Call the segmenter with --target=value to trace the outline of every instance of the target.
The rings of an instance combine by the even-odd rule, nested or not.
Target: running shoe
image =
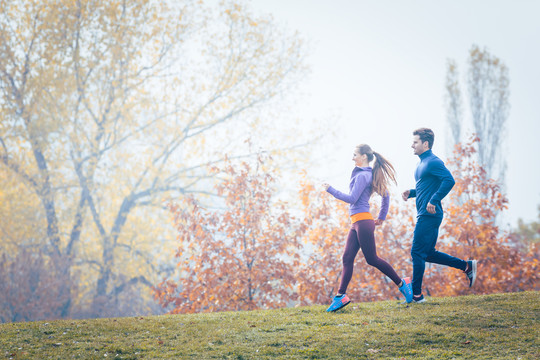
[[[412,290],[411,279],[408,277],[402,279],[402,285],[403,286],[399,287],[399,291],[404,295],[406,302],[407,303],[411,303],[413,299],[413,294]]]
[[[426,302],[426,300],[423,295],[423,294],[418,298],[414,298],[414,296],[412,302],[415,303],[422,303]]]
[[[334,312],[344,307],[350,303],[350,298],[345,294],[342,295],[334,297],[332,302],[328,309],[325,311],[330,312]]]
[[[464,271],[469,281],[469,287],[473,286],[476,280],[477,274],[477,260],[469,260],[467,261],[468,265],[468,271]]]

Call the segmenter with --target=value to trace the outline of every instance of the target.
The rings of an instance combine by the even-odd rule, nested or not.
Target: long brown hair
[[[375,163],[373,167],[372,188],[372,192],[375,192],[379,195],[384,196],[388,193],[388,189],[391,182],[397,184],[395,177],[395,172],[394,168],[391,163],[378,153],[373,151],[369,145],[365,144],[361,144],[356,147],[357,150],[360,155],[366,155],[369,163],[375,158]]]

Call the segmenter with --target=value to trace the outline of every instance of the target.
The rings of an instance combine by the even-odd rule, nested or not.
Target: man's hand
[[[383,225],[381,224],[385,221],[381,219],[376,219],[374,222],[376,226],[379,225]]]
[[[426,208],[427,210],[430,214],[434,214],[436,213],[436,209],[435,205],[434,205],[430,203],[429,202]]]
[[[410,194],[410,190],[407,190],[403,192],[402,195],[403,200],[406,201],[408,200]]]

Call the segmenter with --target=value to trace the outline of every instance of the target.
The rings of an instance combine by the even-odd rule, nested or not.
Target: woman
[[[362,144],[356,147],[352,159],[356,166],[352,172],[348,195],[335,189],[328,184],[323,184],[324,189],[338,199],[350,204],[349,212],[352,223],[348,236],[343,256],[343,270],[339,289],[330,306],[327,310],[328,312],[337,311],[351,302],[346,294],[346,290],[353,274],[354,260],[359,249],[361,249],[368,264],[375,267],[387,276],[396,284],[408,303],[412,302],[412,290],[409,278],[401,279],[390,264],[377,256],[374,234],[375,226],[382,224],[386,217],[389,206],[388,186],[390,181],[396,182],[394,168],[385,158],[371,149],[369,145]],[[374,220],[370,212],[369,199],[374,191],[382,196],[381,209],[377,220]],[[373,169],[368,164],[375,159]]]

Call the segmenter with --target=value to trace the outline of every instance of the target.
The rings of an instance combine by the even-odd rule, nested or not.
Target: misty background
[[[369,143],[374,150],[388,157],[396,168],[398,180],[397,192],[414,186],[413,172],[418,160],[410,148],[413,130],[420,127],[431,127],[435,133],[434,153],[443,159],[447,159],[446,142],[445,76],[448,58],[457,61],[463,91],[466,96],[466,76],[468,53],[473,45],[486,49],[509,67],[510,109],[502,145],[507,157],[506,192],[509,199],[509,207],[502,221],[511,226],[519,218],[529,221],[537,218],[537,207],[540,202],[540,164],[537,158],[540,154],[540,142],[536,140],[540,131],[540,108],[539,103],[540,83],[540,23],[536,20],[540,10],[540,3],[536,1],[467,1],[461,0],[448,2],[416,1],[366,1],[252,0],[253,9],[271,14],[277,22],[299,32],[309,43],[310,53],[307,59],[312,71],[301,84],[302,99],[296,104],[295,111],[301,118],[330,120],[328,127],[335,131],[336,137],[324,148],[315,170],[317,175],[343,190],[347,189],[353,147],[359,143]],[[466,127],[472,132],[468,103],[464,97]]]

